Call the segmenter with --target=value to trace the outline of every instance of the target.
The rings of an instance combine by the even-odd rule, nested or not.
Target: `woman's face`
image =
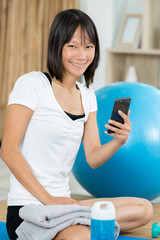
[[[70,41],[63,46],[62,53],[62,59],[65,71],[64,74],[64,78],[76,78],[82,75],[84,75],[83,74],[94,59],[95,53],[95,47],[94,45],[90,40],[87,33],[85,31],[85,36],[84,38],[81,29],[81,27],[79,26],[74,33]]]

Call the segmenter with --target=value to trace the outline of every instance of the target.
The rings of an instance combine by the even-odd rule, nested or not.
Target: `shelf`
[[[149,84],[156,87],[160,87],[160,50],[155,50],[153,49],[145,51],[141,49],[121,49],[113,48],[111,49],[107,49],[107,60],[106,71],[107,75],[106,82],[108,84],[115,82],[124,81],[126,77],[128,70],[130,66],[134,66],[136,70],[138,81],[141,82]]]
[[[143,55],[149,55],[160,56],[160,50],[154,49],[145,50],[143,49],[126,49],[122,48],[124,49],[116,48],[112,48],[107,50],[109,52],[107,53],[118,54],[128,54]]]

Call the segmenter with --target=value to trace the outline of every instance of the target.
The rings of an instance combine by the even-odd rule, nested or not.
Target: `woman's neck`
[[[75,89],[76,87],[76,80],[71,80],[73,81],[69,80],[71,81],[65,80],[65,79],[61,82],[55,78],[52,78],[52,82],[59,86],[59,87],[66,88],[66,89],[71,91]]]

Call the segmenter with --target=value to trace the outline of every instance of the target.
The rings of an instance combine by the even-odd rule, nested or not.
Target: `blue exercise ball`
[[[110,118],[115,98],[128,97],[132,97],[130,108],[131,111],[130,116],[130,120],[132,124],[130,135],[127,142],[103,165],[95,169],[90,168],[90,167],[86,161],[82,142],[72,171],[75,177],[85,190],[86,190],[95,197],[115,197],[128,196],[145,198],[150,200],[154,199],[160,195],[160,114],[160,90],[147,84],[128,82],[118,82],[102,88],[96,92],[98,106],[97,119],[101,143],[104,144],[111,141],[112,137],[105,134],[104,131],[106,130],[105,125]]]

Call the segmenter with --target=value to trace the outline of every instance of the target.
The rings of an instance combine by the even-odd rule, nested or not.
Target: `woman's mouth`
[[[69,62],[73,65],[78,67],[82,67],[87,63],[79,63]]]

